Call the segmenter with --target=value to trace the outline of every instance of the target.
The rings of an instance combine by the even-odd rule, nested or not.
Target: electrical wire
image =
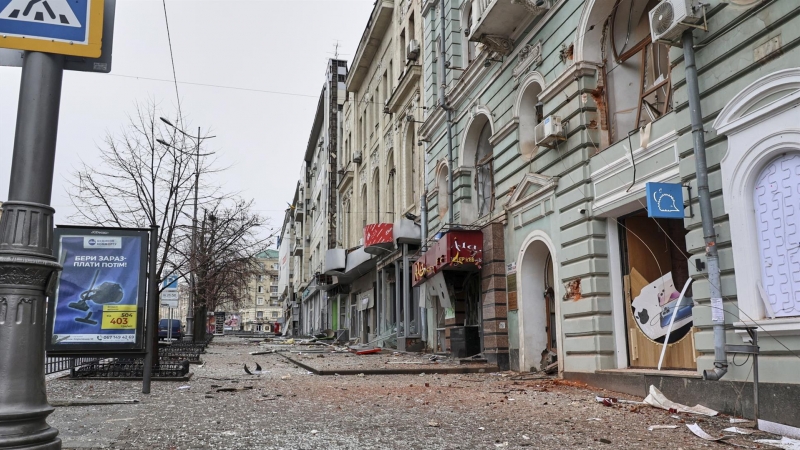
[[[162,3],[164,12],[166,28],[168,40],[173,77],[173,81],[175,88],[177,103],[178,116],[179,126],[182,121],[181,102],[178,87],[174,58],[173,49],[171,41],[171,36],[169,26],[166,4],[166,0],[162,0]]]

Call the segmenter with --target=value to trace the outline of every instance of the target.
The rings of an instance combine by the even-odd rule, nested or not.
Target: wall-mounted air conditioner
[[[535,128],[534,135],[535,145],[540,146],[550,147],[557,141],[565,140],[561,116],[546,116]]]
[[[408,61],[417,61],[419,57],[420,53],[420,46],[417,40],[412,39],[408,43],[407,48],[407,52],[406,56]]]
[[[693,24],[697,23],[702,20],[702,6],[695,6],[695,0],[665,0],[658,3],[649,13],[651,34],[653,42],[660,41],[672,42],[680,40],[681,34]]]
[[[362,153],[360,152],[355,152],[353,158],[353,162],[357,164],[361,164],[362,162]]]

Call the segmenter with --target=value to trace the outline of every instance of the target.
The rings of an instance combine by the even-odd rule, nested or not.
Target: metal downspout
[[[445,96],[447,83],[447,77],[445,73],[446,67],[445,22],[445,0],[440,0],[440,15],[439,64],[441,80],[439,88],[439,104],[446,113],[446,124],[448,151],[447,156],[448,174],[447,183],[448,205],[448,224],[454,224],[454,194],[453,171],[453,141],[451,124],[452,122],[452,110],[447,104]]]
[[[698,196],[705,244],[709,287],[713,307],[715,299],[721,299],[719,262],[714,225],[714,219],[710,196],[702,115],[697,70],[693,45],[693,33],[691,29],[683,32],[682,39],[684,55],[686,80],[696,167]],[[715,356],[714,367],[713,371],[703,370],[703,379],[715,381],[720,379],[726,374],[728,367],[725,349],[726,338],[724,319],[722,323],[715,322],[713,326],[714,336],[714,352]]]

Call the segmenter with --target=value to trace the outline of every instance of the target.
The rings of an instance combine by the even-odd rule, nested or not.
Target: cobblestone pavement
[[[59,430],[65,448],[186,449],[486,449],[509,448],[555,449],[688,449],[714,447],[723,445],[704,441],[690,433],[684,424],[697,422],[713,436],[729,425],[727,417],[701,418],[683,415],[676,419],[668,412],[645,406],[618,405],[607,407],[595,402],[595,394],[613,395],[560,381],[513,373],[338,376],[317,376],[295,366],[278,354],[248,355],[259,347],[237,338],[216,339],[203,357],[204,366],[193,366],[194,377],[188,383],[154,382],[151,395],[141,395],[141,382],[101,381],[58,379],[47,382],[50,400],[139,398],[139,404],[58,408],[48,422]],[[252,370],[258,362],[266,373],[247,376],[242,369],[245,362]],[[761,435],[752,435],[732,441],[755,448],[752,439]],[[648,431],[649,425],[678,425],[675,429]],[[235,388],[234,392],[218,392],[226,388]]]

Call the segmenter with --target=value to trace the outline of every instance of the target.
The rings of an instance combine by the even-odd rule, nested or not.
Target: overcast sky
[[[219,137],[206,141],[209,149],[217,153],[221,165],[230,167],[218,180],[229,191],[239,191],[244,198],[253,198],[260,213],[271,218],[271,225],[280,228],[287,202],[291,201],[324,78],[326,60],[333,57],[335,41],[340,43],[340,58],[350,60],[355,52],[373,6],[374,0],[166,0],[181,106],[189,130],[199,127]],[[106,133],[119,133],[136,104],[153,100],[174,117],[177,103],[175,89],[171,82],[146,80],[141,77],[172,80],[172,72],[162,0],[117,0],[112,74],[65,72],[63,84],[53,198],[57,223],[66,223],[73,210],[66,192],[68,178],[81,159],[92,162]],[[7,199],[21,68],[0,67],[0,201]],[[184,84],[198,83],[249,89],[239,90]],[[297,95],[269,94],[258,90],[283,92]]]

